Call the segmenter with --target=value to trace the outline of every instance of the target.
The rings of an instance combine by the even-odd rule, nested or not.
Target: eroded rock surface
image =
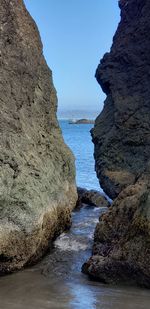
[[[88,262],[83,265],[83,271],[87,273],[92,277],[106,283],[118,283],[135,284],[150,288],[150,183],[144,175],[141,179],[137,181],[135,185],[131,185],[129,186],[121,192],[107,212],[101,216],[96,228],[94,238],[93,255]]]
[[[110,52],[105,55],[97,69],[96,76],[98,82],[107,96],[102,113],[98,117],[92,133],[95,149],[96,170],[101,185],[104,190],[112,199],[116,198],[106,214],[102,215],[95,231],[95,242],[93,250],[93,257],[83,266],[83,270],[93,277],[105,282],[116,283],[120,281],[130,284],[135,283],[143,286],[150,287],[150,161],[149,157],[150,151],[150,90],[149,86],[150,80],[150,1],[146,0],[121,0],[119,3],[121,10],[121,21],[113,40],[113,44]]]
[[[105,54],[96,72],[96,77],[98,82],[107,96],[102,112],[96,120],[95,128],[92,132],[95,148],[96,170],[102,186],[106,192],[111,198],[115,198],[124,187],[135,182],[138,176],[144,172],[146,164],[149,160],[150,146],[150,90],[149,86],[150,76],[150,39],[149,35],[150,27],[150,4],[148,0],[131,0],[129,1],[120,1],[121,13],[121,21],[113,40],[113,44],[110,53]]]
[[[35,23],[27,11],[22,0],[0,0],[0,38],[1,36],[0,45],[0,92],[1,96],[0,101],[0,273],[8,272],[22,267],[27,263],[35,262],[47,249],[50,241],[59,233],[70,225],[70,214],[76,203],[77,196],[75,182],[74,158],[71,152],[64,143],[56,117],[57,101],[56,93],[52,79],[52,73],[48,67],[43,56],[42,49],[42,45],[37,27]]]

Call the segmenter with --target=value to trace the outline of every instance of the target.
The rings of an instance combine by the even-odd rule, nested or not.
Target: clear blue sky
[[[40,32],[43,44],[45,57],[49,66],[52,70],[54,83],[57,90],[59,105],[59,114],[63,111],[73,111],[78,110],[99,111],[102,109],[103,103],[105,97],[96,81],[94,77],[96,68],[100,59],[105,52],[109,51],[112,43],[112,39],[120,19],[120,12],[118,6],[118,0],[24,0],[28,10],[36,22]]]

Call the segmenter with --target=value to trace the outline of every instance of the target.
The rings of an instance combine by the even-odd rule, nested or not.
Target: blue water
[[[95,171],[95,164],[93,155],[94,147],[91,138],[90,130],[92,129],[93,125],[94,124],[69,124],[67,120],[61,120],[59,121],[63,136],[66,143],[70,148],[74,154],[76,161],[75,160],[76,168],[76,180],[77,186],[83,187],[89,189],[93,189],[97,190],[102,191],[99,184]]]

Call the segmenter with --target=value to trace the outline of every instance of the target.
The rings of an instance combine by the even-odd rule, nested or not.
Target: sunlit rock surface
[[[121,21],[113,40],[113,44],[110,53],[105,54],[96,72],[96,78],[103,90],[107,96],[102,113],[97,118],[92,134],[95,150],[96,170],[101,185],[104,190],[112,199],[116,198],[112,206],[106,214],[101,217],[95,232],[95,243],[93,251],[93,256],[83,268],[88,273],[93,277],[105,282],[117,282],[121,281],[129,284],[134,283],[145,286],[150,287],[150,158],[150,89],[149,85],[150,81],[150,0],[123,0],[119,2],[121,10]]]
[[[42,45],[37,27],[35,23],[27,11],[22,0],[0,0],[0,27],[1,31],[0,36],[1,65],[0,66],[0,91],[1,95],[0,102],[0,273],[5,273],[20,268],[26,264],[35,262],[47,250],[50,241],[59,233],[70,225],[70,214],[76,203],[77,196],[75,182],[74,158],[71,152],[64,143],[56,117],[57,101],[56,93],[52,79],[52,74],[45,61],[42,51]]]

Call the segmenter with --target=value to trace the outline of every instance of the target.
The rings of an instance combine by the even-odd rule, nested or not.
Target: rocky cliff
[[[121,21],[114,37],[113,44],[110,52],[105,55],[97,69],[96,73],[96,77],[103,90],[108,95],[104,104],[104,109],[96,121],[95,129],[93,131],[93,138],[95,145],[96,170],[102,186],[106,192],[111,198],[115,198],[121,190],[129,184],[134,183],[139,176],[145,169],[146,164],[149,160],[150,146],[150,105],[149,101],[150,59],[150,39],[148,34],[150,30],[150,22],[149,1],[132,0],[128,1],[120,1],[121,15]]]
[[[56,93],[52,79],[52,73],[48,67],[43,56],[42,49],[42,45],[37,27],[35,23],[27,11],[22,0],[0,0],[0,38],[0,91],[1,95],[0,102],[0,273],[5,273],[20,268],[26,264],[34,262],[47,250],[50,241],[59,233],[70,225],[70,215],[71,211],[75,205],[77,197],[76,191],[75,180],[74,159],[72,154],[68,148],[64,143],[56,117],[57,101]]]
[[[95,126],[92,132],[93,141],[95,145],[95,150],[96,170],[101,185],[104,190],[112,199],[116,198],[108,212],[101,217],[95,233],[95,243],[93,251],[93,256],[84,266],[84,270],[94,277],[106,282],[116,282],[121,281],[130,283],[132,282],[150,287],[150,156],[150,89],[149,85],[150,81],[150,0],[120,0],[119,4],[121,11],[121,21],[113,40],[113,44],[109,53],[105,54],[98,67],[96,73],[96,78],[106,95],[103,111],[96,120]]]

